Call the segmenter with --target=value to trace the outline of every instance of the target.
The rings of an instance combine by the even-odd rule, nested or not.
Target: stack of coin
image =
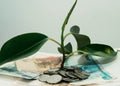
[[[51,70],[46,71],[42,74],[40,74],[39,79],[39,81],[46,82],[52,84],[56,84],[62,82],[73,82],[86,79],[90,76],[90,73],[89,73],[85,71],[80,69],[81,68],[69,67],[65,67],[62,69],[56,69],[58,68],[50,69]]]

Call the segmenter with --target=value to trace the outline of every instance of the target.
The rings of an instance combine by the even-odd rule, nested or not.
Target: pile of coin
[[[51,69],[47,71],[46,71],[42,74],[39,75],[39,81],[46,82],[52,84],[56,84],[62,82],[71,82],[87,79],[90,75],[90,73],[80,69],[81,68],[69,67],[64,67],[63,69],[59,69],[57,68]]]

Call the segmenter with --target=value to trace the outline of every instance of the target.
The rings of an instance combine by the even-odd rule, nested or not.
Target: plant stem
[[[61,44],[59,42],[52,38],[48,38],[48,39],[57,44],[61,47]]]
[[[75,51],[71,53],[66,56],[65,61],[69,59],[69,57],[75,54],[76,53],[80,53],[88,55],[88,53],[80,50],[76,50],[78,51]]]
[[[61,48],[63,52],[63,60],[61,66],[62,69],[64,67],[64,63],[66,59],[64,46],[64,41],[67,36],[71,34],[72,33],[69,33],[64,36],[64,32],[63,30],[61,37],[61,41],[62,39],[61,44]],[[64,28],[65,28],[65,26],[61,27]]]
[[[61,47],[62,51],[64,51],[64,41],[61,42],[61,44],[57,41],[52,38],[49,37],[48,39],[59,45]],[[61,68],[65,67],[64,66],[65,58],[65,52],[63,52],[63,56],[63,60],[61,64]],[[64,40],[64,36],[61,36],[61,40]],[[64,33],[63,31],[62,34]]]
[[[75,51],[67,55],[67,57],[69,57],[75,54],[76,53],[81,53],[88,54],[88,53],[81,50],[76,50],[78,51]]]
[[[63,54],[62,52],[63,56],[63,60],[61,64],[61,68],[65,67],[64,66],[65,59],[65,55],[64,42],[64,29],[61,34],[61,47]],[[64,28],[65,28],[65,26],[61,27]]]
[[[70,33],[68,33],[64,36],[64,40],[65,40],[67,36],[71,35],[71,31]]]
[[[75,0],[75,2],[67,15],[64,21],[62,26],[61,39],[61,47],[63,54],[62,52],[63,56],[63,60],[61,64],[61,70],[64,66],[64,63],[66,59],[65,56],[66,58],[65,54],[64,43],[64,33],[65,27],[67,24],[71,14],[72,14],[72,13],[77,2],[77,0]]]

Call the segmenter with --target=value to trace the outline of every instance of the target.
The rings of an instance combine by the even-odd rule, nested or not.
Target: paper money
[[[105,71],[104,67],[100,64],[99,64],[97,60],[90,56],[88,56],[84,55],[84,57],[82,56],[84,59],[84,65],[82,65],[78,63],[77,63],[79,59],[78,58],[80,58],[80,56],[77,56],[77,59],[75,62],[75,60],[73,61],[73,57],[71,62],[73,62],[75,63],[70,63],[70,62],[71,59],[67,61],[66,60],[65,66],[69,66],[69,65],[73,66],[78,67],[81,69],[86,71],[90,73],[90,77],[88,79],[100,78],[105,79],[110,79],[113,77],[108,73],[110,72]]]
[[[82,65],[80,64],[76,64],[74,65],[75,60],[74,62],[73,59],[71,62],[73,62],[72,64],[74,67],[77,67],[90,73],[90,77],[87,79],[81,82],[76,82],[70,84],[78,85],[82,85],[85,84],[83,85],[87,84],[85,85],[95,82],[95,80],[99,79],[104,80],[109,80],[113,78],[113,77],[110,73],[105,70],[107,69],[103,65],[99,64],[97,60],[92,58],[93,57],[89,57],[85,59],[89,64]],[[0,74],[4,74],[13,76],[18,77],[24,78],[27,79],[38,79],[39,74],[37,73],[31,73],[31,70],[30,72],[28,71],[29,72],[24,72],[17,70],[16,65],[15,63],[8,65],[0,68]],[[66,60],[65,66],[71,66],[71,64],[68,63],[71,61],[69,59],[67,62]],[[89,81],[93,81],[94,82],[86,83]],[[76,61],[77,62],[79,59],[76,60]],[[38,54],[37,56],[39,56]]]
[[[16,61],[16,66],[19,71],[24,72],[29,72],[38,73],[43,72],[52,68],[59,68],[61,66],[62,58],[61,56],[56,56],[52,55],[46,56],[48,55],[45,56],[44,54],[43,56],[39,54],[35,59],[34,55],[33,58],[28,58]]]
[[[108,73],[102,69],[100,69],[101,65],[97,65],[99,64],[92,62],[95,64],[91,65],[73,65],[79,67],[83,70],[87,71],[91,74],[90,75],[89,79],[95,78],[99,78],[98,77],[100,78],[107,79],[113,78],[108,74],[110,73]],[[11,64],[11,65],[4,67],[0,68],[0,73],[7,74],[14,76],[22,77],[28,79],[35,79],[33,78],[37,77],[38,73],[31,73],[31,71],[29,72],[24,72],[18,71],[15,64]],[[67,62],[66,63],[67,65]]]
[[[13,64],[10,64],[4,67],[0,68],[0,74],[7,75],[15,77],[20,77],[26,79],[37,79],[37,78],[39,74],[37,73],[25,72],[21,72],[17,70],[15,63],[11,63]]]

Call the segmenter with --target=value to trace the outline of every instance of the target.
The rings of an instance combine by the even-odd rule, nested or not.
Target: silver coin
[[[86,79],[88,79],[86,78],[90,77],[83,74],[82,73],[82,72],[78,73],[73,74],[80,79],[83,79],[81,80]]]
[[[80,69],[75,69],[74,72],[77,73],[81,73],[83,71]]]
[[[56,72],[60,70],[59,68],[53,68],[47,71],[51,72]]]
[[[79,79],[74,79],[66,77],[68,78],[63,77],[65,78],[61,79],[65,82],[72,82],[79,81]]]
[[[50,76],[51,75],[41,74],[38,79],[38,80],[43,82],[47,81],[47,80]]]
[[[48,72],[44,72],[44,74],[53,75],[58,73],[55,71],[46,71]]]
[[[57,72],[59,73],[57,74],[59,74],[64,77],[67,77],[66,72],[67,71],[61,70]]]
[[[62,81],[62,76],[58,75],[51,75],[47,80],[48,83],[52,84],[56,84]]]
[[[77,78],[74,74],[75,73],[71,71],[67,71],[66,74],[67,76],[74,79]]]
[[[44,70],[44,74],[49,74],[50,75],[57,74],[59,70],[58,68],[52,68],[52,69],[45,71]]]
[[[81,73],[87,76],[90,76],[90,73],[86,71],[82,71]]]

